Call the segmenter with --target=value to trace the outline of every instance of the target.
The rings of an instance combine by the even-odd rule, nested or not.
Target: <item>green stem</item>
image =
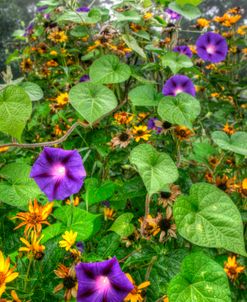
[[[25,280],[24,291],[26,291],[28,282],[29,281],[29,277],[31,266],[33,262],[33,258],[29,258],[29,262],[26,275]]]

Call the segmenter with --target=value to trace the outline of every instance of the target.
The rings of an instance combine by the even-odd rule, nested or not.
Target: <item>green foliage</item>
[[[41,192],[37,185],[29,176],[31,167],[24,163],[12,163],[3,167],[0,171],[0,178],[4,178],[0,183],[0,201],[20,209],[26,209],[29,201],[37,197]]]
[[[115,96],[113,92],[108,88],[100,84],[88,83],[79,83],[73,87],[70,91],[69,96],[71,104],[78,112],[80,114],[91,124],[112,110],[117,106],[117,101]]]
[[[181,302],[185,301],[192,302],[196,301],[199,302],[215,301],[217,300],[227,302],[231,302],[230,292],[226,275],[222,267],[217,263],[202,253],[194,253],[189,255],[183,260],[180,272],[177,276],[172,279],[169,285],[168,289],[168,293],[169,301],[174,302]]]
[[[226,194],[214,186],[206,183],[200,183],[192,185],[189,196],[182,196],[177,199],[174,206],[174,216],[180,235],[191,242],[201,246],[213,248],[222,248],[239,254],[246,255],[244,246],[243,229],[243,225],[239,211],[227,194]]]
[[[140,174],[148,192],[150,196],[155,193],[161,191],[166,185],[175,181],[178,177],[178,172],[176,167],[169,155],[164,153],[160,153],[154,149],[151,145],[146,145],[142,144],[132,149],[130,156],[130,160],[131,164],[135,165],[139,174]]]
[[[121,63],[118,57],[113,55],[105,55],[94,61],[90,68],[90,79],[94,82],[104,84],[116,83],[120,83],[126,81],[130,77],[131,73],[129,66],[123,63]]]
[[[134,226],[131,222],[134,216],[132,213],[124,213],[115,220],[110,229],[112,231],[122,237],[127,237],[131,235],[134,231]]]
[[[30,82],[21,82],[20,85],[25,91],[28,95],[30,97],[31,101],[38,101],[42,99],[44,95],[43,91],[42,90],[38,84]]]
[[[221,131],[216,131],[212,133],[212,138],[213,140],[221,149],[233,152],[239,154],[247,156],[247,133],[245,132],[237,132],[230,136],[229,136],[225,133]]]
[[[200,17],[201,13],[198,7],[195,6],[191,4],[186,4],[182,6],[178,5],[177,2],[172,2],[169,4],[169,8],[175,11],[183,16],[187,19],[189,20],[193,20],[199,17]]]
[[[133,36],[125,34],[125,35],[122,36],[123,40],[124,40],[128,47],[134,51],[143,58],[146,59],[146,55],[142,48],[139,45],[137,41]]]
[[[152,85],[142,85],[136,87],[129,92],[129,97],[134,106],[157,106],[160,100],[161,100],[165,97],[160,93],[156,91],[158,90]]]
[[[174,74],[178,73],[182,68],[189,68],[193,66],[193,64],[191,60],[188,56],[175,52],[169,52],[162,56],[161,59],[162,65],[165,67],[169,67],[173,73]]]
[[[158,113],[162,119],[169,122],[173,124],[183,125],[191,129],[192,129],[192,124],[200,113],[201,108],[200,103],[197,99],[188,94],[180,93],[175,97],[165,96],[159,103],[158,109]]]
[[[2,91],[0,91],[0,131],[10,135],[21,141],[21,136],[26,123],[29,118],[31,114],[32,108],[31,101],[29,97],[23,88],[16,86],[12,85],[7,87]]]

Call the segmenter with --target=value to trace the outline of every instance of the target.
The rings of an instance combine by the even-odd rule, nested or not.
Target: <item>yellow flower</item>
[[[154,15],[150,12],[146,12],[148,13],[145,13],[144,17],[143,15],[144,20],[148,20],[152,18],[153,16]]]
[[[214,19],[215,22],[219,23],[224,26],[226,27],[230,27],[239,21],[242,17],[241,15],[236,15],[232,16],[231,14],[225,13],[222,17],[216,16]]]
[[[234,281],[239,277],[237,276],[245,270],[245,267],[238,264],[236,260],[236,256],[230,257],[229,255],[227,262],[225,262],[224,266],[224,270],[226,273],[228,277],[231,281]]]
[[[190,49],[193,54],[197,54],[196,46],[194,45],[188,45]]]
[[[138,142],[142,139],[146,141],[150,138],[151,134],[150,135],[151,130],[146,130],[148,129],[147,126],[144,126],[140,125],[142,126],[134,126],[134,129],[133,127],[132,133],[134,136],[135,141]]]
[[[132,116],[134,115],[127,112],[118,112],[114,114],[114,118],[118,124],[122,125],[127,124],[129,124],[132,120],[134,116]]]
[[[65,231],[65,234],[62,235],[62,237],[64,240],[59,241],[59,246],[63,248],[65,248],[66,251],[69,251],[74,244],[75,244],[78,232],[77,234],[77,232],[73,232],[71,229],[68,233],[68,231]]]
[[[31,200],[29,203],[29,212],[19,212],[16,216],[11,219],[13,219],[18,218],[16,219],[24,220],[14,229],[17,229],[25,225],[26,225],[25,228],[24,232],[25,236],[33,229],[37,234],[41,233],[42,228],[42,224],[50,225],[47,219],[51,212],[54,203],[50,202],[43,206],[38,204],[37,200],[35,199],[34,198],[34,203],[33,205]]]
[[[247,25],[243,25],[239,27],[238,26],[237,33],[240,35],[246,35],[247,33]]]
[[[51,52],[50,50],[50,55],[55,56],[57,56],[58,52],[57,54],[57,51],[53,50]]]
[[[61,94],[57,96],[56,101],[58,105],[62,106],[68,103],[69,99],[69,96],[67,92],[63,93],[59,93]]]
[[[245,55],[247,55],[247,48],[243,48],[245,49],[242,49],[242,53]]]
[[[211,97],[215,98],[219,98],[220,96],[220,94],[216,92],[212,93],[211,92]]]
[[[109,220],[114,220],[114,218],[113,218],[116,214],[114,210],[111,208],[105,207],[104,210],[104,218],[106,221]]]
[[[193,134],[193,132],[191,130],[184,126],[176,126],[175,130],[175,134],[179,140],[189,140],[190,138]]]
[[[44,255],[43,251],[45,250],[45,246],[40,244],[40,242],[44,236],[43,235],[38,238],[36,233],[33,231],[32,230],[31,235],[30,242],[24,238],[20,237],[21,242],[25,244],[25,246],[24,247],[20,247],[19,250],[21,252],[26,252],[31,255],[30,256],[35,258],[36,260],[40,260],[43,256]]]
[[[168,297],[164,297],[164,298],[163,302],[169,302],[169,301]]]
[[[100,40],[96,40],[93,45],[89,46],[87,50],[89,52],[99,47],[99,46],[103,46],[103,45]]]
[[[72,202],[73,206],[78,206],[80,201],[80,199],[77,195],[73,200]],[[66,202],[67,205],[71,205],[71,203],[70,199],[67,199]]]
[[[32,71],[33,65],[33,63],[31,59],[29,58],[25,59],[24,58],[22,62],[21,62],[20,66],[23,72],[27,72]]]
[[[54,60],[49,60],[51,61],[46,62],[47,67],[54,67],[58,66],[58,63]]]
[[[146,281],[137,286],[134,281],[130,274],[127,273],[126,276],[132,284],[133,284],[134,288],[127,296],[124,300],[124,302],[141,302],[145,299],[142,296],[142,291],[150,285],[150,282],[148,281]]]
[[[2,251],[0,251],[0,298],[5,291],[6,289],[6,283],[8,283],[14,280],[19,274],[20,273],[15,272],[14,274],[14,268],[11,268],[10,270],[10,259],[8,256],[5,261]]]
[[[68,36],[66,35],[64,31],[60,31],[56,30],[56,31],[51,32],[48,37],[48,39],[49,39],[54,42],[58,43],[62,43],[67,41],[68,40]]]
[[[234,126],[233,125],[229,125],[228,122],[227,122],[224,127],[223,130],[224,132],[230,135],[234,134],[235,133]]]
[[[201,28],[208,28],[210,24],[210,21],[204,18],[201,18],[197,19],[197,26]]]
[[[9,148],[10,147],[0,147],[0,153],[6,152]]]

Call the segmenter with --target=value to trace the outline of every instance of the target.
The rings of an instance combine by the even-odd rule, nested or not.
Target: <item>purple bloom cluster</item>
[[[176,21],[180,20],[181,16],[180,14],[176,12],[171,9],[167,8],[165,11],[165,12],[169,18],[171,22],[172,21]]]
[[[219,34],[211,32],[208,32],[200,36],[196,42],[197,53],[199,57],[205,61],[208,61],[213,63],[217,63],[222,61],[226,58],[228,51],[228,46],[226,41],[224,37],[223,37]]]
[[[89,12],[90,10],[91,9],[85,6],[83,6],[79,8],[75,11],[80,12]]]
[[[171,77],[167,80],[163,87],[162,93],[166,96],[175,96],[179,93],[187,93],[193,95],[191,96],[195,96],[196,92],[193,82],[192,83],[191,79],[184,75],[179,75],[179,74]]]
[[[90,80],[90,79],[89,75],[86,74],[82,76],[79,80],[79,82],[86,82]]]
[[[78,193],[82,186],[84,180],[86,176],[86,172],[82,162],[82,159],[79,153],[75,150],[65,150],[58,148],[50,148],[46,147],[40,155],[34,164],[29,177],[33,178],[40,188],[46,195],[50,201],[57,199],[58,200],[62,200],[70,196],[70,195]]]
[[[122,270],[115,256],[114,258],[102,262],[88,263],[79,263],[76,267],[76,274],[78,282],[77,302],[122,302],[129,292],[135,288],[128,279]]]
[[[190,59],[192,56],[192,52],[189,47],[185,45],[180,45],[182,46],[177,46],[172,50],[175,52],[188,56]]]
[[[148,120],[148,124],[147,125],[149,130],[155,130],[157,133],[158,135],[162,130],[162,128],[161,127],[157,127],[155,121],[158,121],[158,118],[151,118]]]

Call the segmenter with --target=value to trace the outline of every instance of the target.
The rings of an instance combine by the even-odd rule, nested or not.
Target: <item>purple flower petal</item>
[[[62,200],[70,196],[70,195],[78,193],[82,186],[84,180],[86,176],[86,172],[82,162],[82,159],[79,153],[75,150],[65,150],[58,148],[51,148],[45,147],[43,151],[39,156],[32,168],[30,175],[31,178],[33,178],[40,188],[46,195],[50,201],[55,200],[53,199]]]
[[[191,96],[195,96],[196,92],[194,85],[190,78],[186,77],[188,76],[180,75],[179,74],[173,76],[167,80],[163,87],[162,92],[165,96],[175,96],[179,93],[187,93],[193,95]]]
[[[91,9],[85,6],[83,6],[79,8],[75,11],[80,12],[89,12],[90,10]]]
[[[90,81],[90,79],[89,75],[86,74],[82,76],[79,80],[79,82],[85,82]]]
[[[180,14],[176,12],[171,9],[167,8],[165,11],[166,15],[167,14],[171,21],[176,21],[180,20],[181,16]]]
[[[196,42],[197,53],[199,57],[203,59],[204,61],[208,61],[213,63],[217,63],[222,61],[226,58],[228,51],[228,46],[225,38],[223,37],[219,34],[211,32],[207,32],[199,37]]]
[[[102,262],[88,263],[81,263],[76,266],[76,273],[78,281],[78,287],[77,302],[122,302],[123,300],[134,287],[122,271],[116,257]]]
[[[185,45],[180,45],[182,46],[177,46],[172,50],[175,52],[179,52],[177,53],[183,54],[189,57],[190,58],[191,58],[193,54],[192,53],[192,52],[189,47]]]

